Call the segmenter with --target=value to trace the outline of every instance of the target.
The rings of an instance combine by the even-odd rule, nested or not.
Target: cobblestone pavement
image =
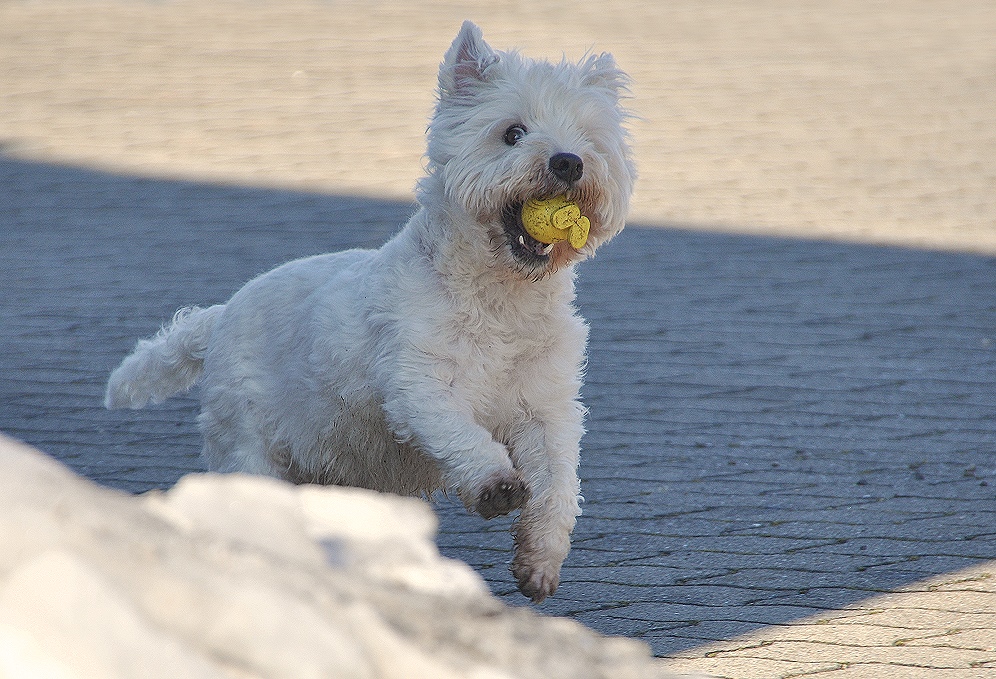
[[[591,416],[581,472],[586,503],[559,593],[540,610],[574,617],[604,632],[644,638],[661,654],[695,655],[706,642],[727,640],[804,618],[835,623],[806,629],[819,654],[787,632],[782,644],[748,644],[710,648],[709,671],[755,666],[754,657],[778,671],[729,676],[780,676],[781,671],[883,660],[962,668],[996,661],[996,597],[992,579],[996,524],[995,398],[996,259],[969,255],[632,227],[581,271],[580,303],[593,328],[586,394]],[[99,404],[105,376],[138,337],[150,334],[180,305],[223,301],[246,279],[286,259],[321,250],[380,243],[403,221],[411,205],[386,201],[131,178],[8,160],[0,163],[6,205],[0,214],[0,266],[6,285],[0,304],[0,428],[59,457],[79,472],[106,484],[134,491],[169,485],[184,473],[201,469],[193,399],[181,399],[138,413],[102,411]],[[510,603],[522,603],[507,571],[511,541],[505,521],[487,523],[443,502],[440,544],[445,553],[472,563]],[[979,577],[964,580],[964,597],[919,582],[968,568]],[[871,598],[885,591],[930,591],[929,596]]]
[[[972,237],[948,240],[917,227],[907,193],[862,195],[877,216],[793,195],[802,224],[828,213],[827,237],[928,244],[960,252],[802,239],[803,230],[749,219],[777,201],[732,184],[747,202],[713,204],[715,222],[740,221],[742,234],[681,229],[711,184],[703,184],[679,220],[654,206],[673,195],[652,190],[669,171],[654,157],[651,124],[640,139],[644,179],[633,225],[581,269],[579,301],[593,328],[585,399],[591,411],[581,470],[585,504],[559,592],[539,610],[573,617],[603,632],[643,638],[681,670],[744,678],[826,673],[833,677],[994,677],[996,670],[996,272],[991,156],[984,156],[994,134],[937,161],[976,171],[958,196],[924,166],[907,176],[890,164],[896,186],[937,191],[930,208]],[[411,81],[390,90],[398,105],[370,116],[368,84],[386,76],[366,59],[350,65],[364,74],[349,86],[305,89],[293,116],[252,89],[270,81],[247,77],[211,99],[200,87],[230,76],[232,49],[252,73],[291,68],[295,44],[285,35],[323,6],[296,7],[247,51],[231,36],[268,6],[255,4],[247,20],[223,3],[211,16],[219,39],[171,74],[170,89],[142,89],[140,74],[165,73],[162,56],[197,19],[168,4],[91,5],[82,28],[73,29],[61,4],[6,2],[0,6],[0,282],[0,429],[41,448],[101,483],[135,492],[169,485],[186,472],[201,470],[193,397],[138,412],[108,412],[99,408],[104,379],[137,338],[149,335],[181,305],[223,301],[247,279],[295,256],[354,246],[377,246],[393,233],[413,209],[401,196],[419,172],[404,135],[417,139],[430,103],[432,70],[464,13],[455,6],[434,8],[452,24],[414,51]],[[507,521],[486,522],[441,499],[441,550],[471,563],[510,604],[523,603],[507,570],[511,545]],[[366,23],[354,8],[340,17],[355,41],[400,31],[390,3],[372,4]],[[342,98],[343,128],[327,114],[313,128],[303,124],[317,95]],[[987,13],[972,8],[965,23],[939,20],[935,46],[960,25],[970,46]],[[703,27],[711,15],[704,4],[678,2],[680,25]],[[354,165],[343,166],[346,151],[323,141],[341,132],[362,151]],[[81,62],[60,61],[42,47],[75,44]],[[394,129],[393,109],[417,110],[418,126]],[[979,51],[958,70],[979,85]],[[915,24],[901,11],[870,24]],[[820,27],[812,14],[774,25]],[[617,52],[612,29],[595,44]],[[858,176],[834,185],[846,199]],[[383,57],[393,65],[401,49],[391,44]],[[719,149],[700,150],[718,168]],[[672,94],[643,87],[650,100]],[[798,163],[783,146],[784,168]],[[822,177],[798,166],[807,182]],[[33,62],[33,80],[19,74]]]

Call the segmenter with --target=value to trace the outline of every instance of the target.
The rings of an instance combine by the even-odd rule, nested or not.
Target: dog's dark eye
[[[527,133],[526,129],[520,125],[512,125],[505,131],[503,139],[506,144],[510,146],[513,146],[519,142]]]

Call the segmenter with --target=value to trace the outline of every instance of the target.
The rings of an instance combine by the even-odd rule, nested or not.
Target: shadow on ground
[[[996,489],[996,259],[978,256],[631,226],[580,272],[579,302],[593,329],[585,399],[591,410],[581,471],[586,501],[560,591],[539,609],[573,617],[603,632],[644,638],[660,655],[840,607],[926,577],[966,567],[992,556]],[[184,473],[201,470],[194,400],[186,397],[140,412],[106,412],[99,406],[105,377],[138,338],[152,334],[179,306],[223,302],[249,278],[291,258],[340,248],[377,246],[397,230],[413,209],[411,203],[112,175],[85,169],[0,158],[0,429],[56,456],[77,472],[106,485],[134,492],[171,485]],[[508,521],[486,522],[443,500],[440,504],[442,552],[469,561],[509,603],[522,603],[507,571],[511,544]]]

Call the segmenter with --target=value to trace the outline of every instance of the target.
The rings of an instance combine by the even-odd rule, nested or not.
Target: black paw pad
[[[516,509],[520,508],[527,500],[529,495],[524,482],[520,480],[504,480],[486,487],[479,496],[476,505],[477,512],[484,518],[488,519],[507,514]]]

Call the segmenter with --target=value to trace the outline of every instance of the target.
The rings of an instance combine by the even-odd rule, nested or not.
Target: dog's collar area
[[[526,230],[522,222],[522,209],[523,203],[513,203],[506,206],[502,212],[502,220],[509,249],[516,260],[524,264],[534,266],[544,266],[548,263],[553,244],[542,243],[531,236]]]

